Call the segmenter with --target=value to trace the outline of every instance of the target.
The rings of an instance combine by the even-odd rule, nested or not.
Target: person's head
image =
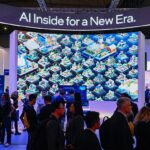
[[[120,97],[118,101],[117,102],[117,109],[126,115],[127,115],[131,114],[132,110],[131,101],[128,97]]]
[[[13,100],[17,100],[18,98],[18,91],[14,91],[11,95],[11,97]]]
[[[78,104],[82,105],[81,94],[78,92],[76,92],[74,96],[75,102],[80,103]]]
[[[87,128],[89,128],[95,131],[97,129],[100,127],[100,122],[99,113],[94,111],[91,111],[87,112],[87,113],[85,117],[85,121],[87,126]]]
[[[130,95],[126,93],[122,93],[120,97],[126,97],[130,99],[131,101],[131,96],[128,96]]]
[[[4,101],[10,100],[9,94],[7,93],[3,93],[2,98],[3,102]]]
[[[73,114],[75,114],[76,110],[75,105],[76,104],[72,103],[69,108],[70,112]]]
[[[36,102],[37,95],[33,94],[30,94],[29,97],[29,103],[30,105],[34,105]]]
[[[75,100],[80,100],[81,102],[81,94],[79,92],[75,92],[75,96],[74,94]]]
[[[44,99],[44,95],[45,97],[47,92],[45,90],[44,89],[43,91],[42,89],[41,94]]]
[[[139,112],[136,116],[134,122],[136,123],[141,121],[148,122],[150,121],[150,108],[145,106],[144,106]]]
[[[7,93],[9,93],[9,87],[7,85],[5,91]]]
[[[74,93],[75,93],[73,89],[70,89],[69,92],[70,95],[74,95]]]
[[[52,114],[54,115],[58,118],[62,117],[64,115],[65,109],[64,103],[65,105],[65,103],[63,99],[59,99],[59,100],[56,99],[52,104]]]
[[[44,100],[45,104],[50,103],[51,103],[51,96],[50,95],[46,95],[45,97],[44,95]]]
[[[79,116],[77,115],[83,116],[83,112],[82,105],[78,104],[80,103],[75,102],[71,104],[69,108],[71,113],[75,116]]]
[[[65,95],[65,91],[63,89],[59,89],[59,93],[62,97],[63,96]]]

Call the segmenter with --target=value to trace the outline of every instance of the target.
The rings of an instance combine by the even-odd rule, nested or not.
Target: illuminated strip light
[[[38,3],[40,7],[41,11],[47,11],[47,6],[45,2],[45,0],[37,0]]]
[[[111,12],[114,11],[117,7],[120,1],[121,0],[112,0],[110,6],[109,5],[109,10],[107,11]]]

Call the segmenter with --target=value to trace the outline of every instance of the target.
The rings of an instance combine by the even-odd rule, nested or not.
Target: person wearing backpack
[[[132,108],[131,103],[129,98],[125,97],[120,97],[118,101],[117,102],[117,109],[113,115],[112,114],[110,125],[110,143],[111,149],[109,150],[133,150],[133,143],[134,143],[130,129],[128,123],[128,115],[130,115],[132,111]]]
[[[111,118],[110,118],[107,116],[106,115],[103,119],[103,123],[101,125],[99,129],[99,134],[102,148],[105,150],[110,150],[111,149],[110,144],[110,130],[111,122]]]

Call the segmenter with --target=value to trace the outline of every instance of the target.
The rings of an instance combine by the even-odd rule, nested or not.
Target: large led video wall
[[[46,90],[52,94],[54,94],[58,89],[59,85],[87,85],[87,100],[106,101],[114,101],[123,93],[128,93],[133,100],[137,100],[138,96],[138,38],[139,40],[138,32],[123,33],[115,34],[51,34],[30,32],[18,31],[18,58],[17,77],[18,75],[17,87],[19,92],[23,97],[26,93],[29,94],[34,93],[39,94],[42,90]]]

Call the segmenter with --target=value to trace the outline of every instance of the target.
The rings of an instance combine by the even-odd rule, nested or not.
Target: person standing
[[[98,112],[91,111],[87,112],[87,113],[85,117],[85,120],[87,127],[83,132],[80,137],[79,140],[76,145],[77,150],[101,150],[101,146],[99,141],[95,133],[96,130],[99,129],[100,125],[100,121],[99,114]]]
[[[20,135],[21,134],[18,130],[18,124],[19,116],[18,103],[18,93],[19,92],[15,91],[11,94],[12,104],[14,108],[14,111],[12,113],[11,118],[14,123],[15,127],[15,135]]]
[[[52,109],[51,106],[52,108],[51,103],[51,96],[50,95],[46,95],[45,97],[44,95],[44,100],[45,106],[40,110],[40,114],[38,116],[39,121],[41,122],[49,118],[51,114]]]
[[[27,150],[35,150],[35,147],[34,149],[35,145],[36,133],[38,124],[37,121],[36,111],[34,110],[34,106],[36,102],[36,98],[37,96],[33,94],[29,95],[29,100],[28,105],[25,106],[24,111],[24,126],[27,128],[28,136]]]
[[[111,150],[133,150],[133,143],[134,143],[130,129],[128,123],[128,117],[132,112],[132,108],[131,103],[129,98],[125,97],[121,97],[117,102],[117,109],[111,118],[110,134],[110,138],[111,144],[110,142],[111,148]]]
[[[135,124],[135,129],[136,145],[136,149],[134,150],[149,150],[150,148],[150,108],[146,107],[143,107],[140,111],[135,118],[134,122]]]
[[[2,96],[2,133],[1,140],[0,140],[2,144],[4,144],[5,132],[6,129],[7,137],[7,144],[6,142],[5,146],[9,146],[11,143],[11,112],[13,111],[13,107],[12,107],[9,95],[6,93],[5,92]]]
[[[40,94],[37,98],[37,114],[39,114],[41,109],[42,109],[42,106],[43,108],[45,104],[44,103],[44,95],[45,97],[47,92],[44,90],[41,92],[41,96]]]
[[[52,113],[50,117],[50,119],[47,124],[46,129],[47,136],[48,150],[64,150],[65,148],[65,140],[64,133],[60,125],[60,119],[64,114],[65,109],[64,102],[63,100],[58,100],[60,101],[55,100],[52,104]]]
[[[74,103],[71,104],[69,110],[70,108],[70,118],[67,124],[66,131],[66,138],[67,148],[73,148],[71,149],[75,148],[75,143],[76,145],[77,140],[83,131],[84,129],[84,123],[83,114],[79,113],[81,112],[78,108],[78,104],[74,102]]]

